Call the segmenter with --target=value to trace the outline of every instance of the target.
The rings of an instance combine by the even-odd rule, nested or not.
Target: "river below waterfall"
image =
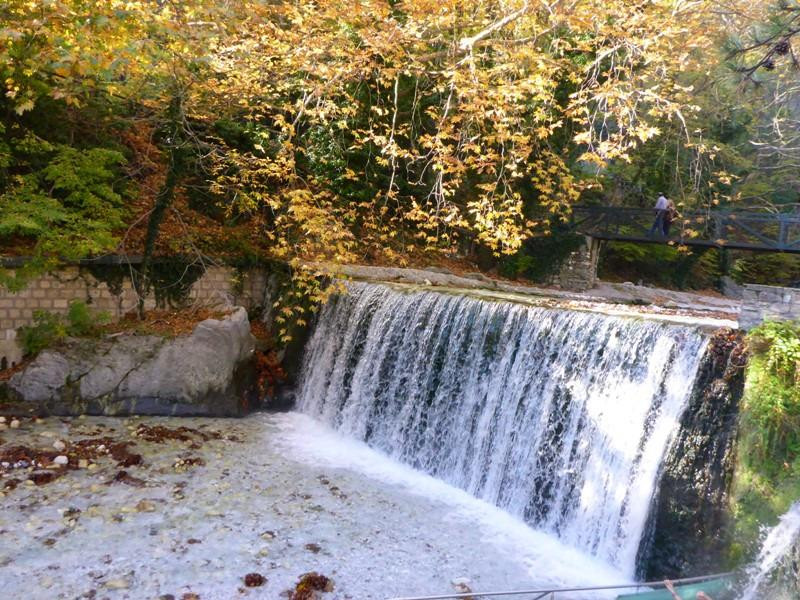
[[[473,591],[609,585],[631,582],[648,535],[664,462],[678,433],[709,344],[708,330],[698,325],[513,302],[388,285],[348,283],[349,293],[334,297],[321,311],[306,345],[296,391],[296,412],[254,415],[243,420],[145,418],[24,419],[21,428],[2,431],[0,538],[0,581],[9,597],[42,598],[277,598],[303,574],[315,570],[334,579],[332,598],[362,600],[453,592],[454,580],[467,579]],[[259,573],[267,579],[262,587],[245,587],[247,573]],[[68,466],[50,464],[64,451]],[[586,598],[616,597],[592,591]]]
[[[20,429],[2,432],[4,446],[52,447],[54,440],[65,440],[68,454],[84,439],[134,443],[129,450],[142,455],[142,464],[120,468],[111,457],[92,459],[89,468],[71,468],[53,483],[6,488],[0,513],[0,576],[4,598],[49,599],[60,598],[154,598],[195,593],[203,600],[245,597],[275,599],[305,572],[316,571],[332,577],[336,586],[329,598],[363,600],[424,593],[450,592],[452,579],[468,577],[474,589],[503,589],[544,585],[621,583],[627,579],[622,573],[548,535],[533,530],[506,513],[455,488],[405,466],[298,413],[254,415],[243,420],[142,418],[120,419],[107,418],[24,420]],[[245,589],[242,578],[253,571],[268,578],[264,587]],[[27,467],[9,470],[0,483],[27,478]]]

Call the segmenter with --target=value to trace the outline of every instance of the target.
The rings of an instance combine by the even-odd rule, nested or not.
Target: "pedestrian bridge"
[[[626,241],[644,243],[672,243],[678,245],[772,252],[800,253],[800,213],[776,213],[745,211],[724,211],[683,212],[673,221],[669,238],[660,233],[648,234],[655,219],[655,209],[649,209],[581,205],[573,207],[573,223],[577,232],[598,240]]]

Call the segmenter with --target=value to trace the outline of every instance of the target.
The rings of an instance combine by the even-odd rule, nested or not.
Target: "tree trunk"
[[[172,203],[178,178],[178,171],[175,158],[175,151],[173,147],[170,151],[169,166],[164,183],[157,194],[153,210],[149,217],[143,257],[135,287],[138,297],[137,311],[140,319],[144,319],[146,298],[151,290],[151,278],[152,260],[156,242],[165,213]]]
[[[180,93],[176,93],[170,105],[167,116],[168,127],[166,140],[169,150],[169,162],[165,180],[156,197],[154,207],[149,217],[142,261],[138,276],[134,282],[134,287],[138,297],[137,309],[139,318],[143,320],[145,313],[145,301],[151,290],[152,284],[151,278],[153,255],[155,246],[166,211],[172,205],[175,195],[175,191],[183,166],[183,99]]]

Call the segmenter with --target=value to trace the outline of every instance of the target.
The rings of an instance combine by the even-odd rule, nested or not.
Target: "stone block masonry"
[[[749,330],[757,326],[766,320],[774,320],[783,321],[800,319],[800,289],[760,285],[746,284],[743,290],[742,304],[739,319],[739,327],[744,330]]]
[[[600,244],[598,240],[586,235],[584,242],[579,249],[571,253],[562,263],[559,272],[549,281],[565,290],[578,292],[590,289],[597,283],[597,273]]]
[[[88,268],[73,266],[65,267],[32,280],[24,290],[14,293],[0,287],[0,368],[13,366],[23,357],[17,341],[17,331],[20,327],[32,324],[34,311],[40,310],[66,315],[70,301],[84,301],[95,312],[108,312],[114,321],[137,308],[138,298],[133,288],[127,265],[119,265],[114,268],[119,270],[117,282],[100,281]],[[222,306],[239,305],[249,309],[263,304],[268,277],[266,271],[257,269],[242,272],[226,266],[215,266],[207,269],[202,276],[193,283],[186,299],[186,304],[197,306]],[[155,297],[147,297],[145,305],[148,310],[155,307]]]

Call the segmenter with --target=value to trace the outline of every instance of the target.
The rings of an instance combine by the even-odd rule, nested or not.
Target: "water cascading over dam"
[[[386,285],[351,283],[347,294],[337,295],[323,309],[305,352],[297,403],[299,409],[407,464],[443,480],[501,508],[563,541],[633,575],[637,553],[657,484],[659,467],[684,409],[707,342],[705,334],[694,327],[592,313],[480,300],[463,295],[393,288]]]
[[[792,600],[797,598],[800,593],[800,501],[797,501],[780,519],[779,523],[769,530],[763,541],[762,546],[756,561],[751,567],[745,586],[739,600],[754,600],[768,598],[772,600]]]

